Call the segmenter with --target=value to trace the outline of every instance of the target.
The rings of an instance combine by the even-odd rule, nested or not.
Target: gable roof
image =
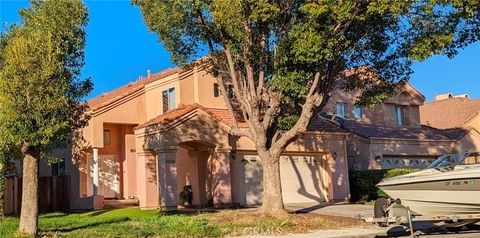
[[[182,72],[180,68],[170,68],[149,76],[151,77],[144,78],[128,84],[124,86],[98,96],[87,101],[87,103],[91,110],[97,110],[109,104],[129,95],[139,91],[143,90],[146,84],[156,81],[174,74]]]
[[[420,116],[422,124],[442,129],[453,128],[458,128],[463,126],[470,120],[474,117],[480,114],[480,99],[458,98],[450,98],[448,99],[426,103],[420,107]]]
[[[434,128],[428,126],[414,127],[406,127],[388,126],[377,124],[362,122],[354,120],[345,120],[343,127],[347,130],[355,134],[365,138],[386,138],[399,139],[440,140],[453,140],[444,134],[442,130]]]
[[[186,105],[181,105],[177,108],[156,117],[134,128],[136,129],[140,129],[155,125],[164,125],[176,120],[189,113],[195,110],[201,110],[209,114],[216,120],[230,127],[232,126],[232,121],[229,114],[227,109],[210,108],[206,108],[201,105],[196,103],[192,104]],[[345,133],[346,131],[341,128],[333,123],[323,119],[318,116],[313,118],[307,128],[307,131],[314,131],[336,133]],[[248,125],[239,111],[236,115],[238,126],[240,128],[248,128]]]

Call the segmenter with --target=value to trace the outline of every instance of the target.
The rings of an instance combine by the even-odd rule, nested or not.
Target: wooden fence
[[[70,207],[70,178],[69,174],[64,176],[55,176],[39,177],[39,212],[42,213],[57,211],[67,211]],[[6,177],[5,196],[5,214],[20,214],[22,191],[22,178],[16,177]]]

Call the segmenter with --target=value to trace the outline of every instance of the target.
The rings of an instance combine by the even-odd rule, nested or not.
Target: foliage
[[[364,1],[336,0],[301,1],[297,0],[204,0],[187,1],[166,0],[132,0],[139,7],[149,30],[158,34],[158,39],[171,54],[172,61],[177,64],[183,64],[208,52],[209,55],[188,65],[203,67],[216,77],[222,94],[226,95],[231,87],[235,93],[233,98],[224,98],[232,123],[231,135],[250,138],[255,144],[258,154],[264,165],[263,210],[268,213],[278,212],[283,209],[280,181],[278,171],[280,154],[300,135],[305,132],[310,121],[325,106],[333,92],[338,89],[360,91],[357,104],[366,105],[378,104],[393,94],[399,82],[406,82],[412,71],[411,66],[414,61],[421,61],[435,54],[443,54],[452,57],[456,54],[456,50],[480,39],[480,2],[473,0],[454,1],[438,0],[417,0],[407,1],[373,0]],[[234,110],[240,110],[249,128],[239,128]]]
[[[386,195],[375,186],[384,179],[406,174],[418,171],[418,169],[391,169],[389,170],[374,170],[354,171],[350,172],[349,177],[351,200],[353,202],[358,202],[360,201],[367,202]]]
[[[84,64],[85,33],[84,28],[87,23],[87,10],[80,0],[43,1],[31,0],[31,8],[20,10],[21,23],[11,25],[3,37],[3,46],[1,51],[0,86],[0,139],[3,143],[23,149],[23,153],[30,153],[38,158],[46,158],[48,152],[71,138],[73,130],[83,126],[85,122],[84,112],[86,107],[78,101],[91,90],[92,85],[89,79],[84,80],[79,77],[81,68]]]

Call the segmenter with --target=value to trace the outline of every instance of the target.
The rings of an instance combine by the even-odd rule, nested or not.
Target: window
[[[233,90],[233,85],[228,85],[227,94],[228,98],[234,99],[235,97],[234,88]]]
[[[355,119],[361,119],[363,116],[363,108],[361,106],[357,105],[355,105],[354,108],[354,115]]]
[[[61,176],[65,175],[65,160],[66,159],[62,158],[60,159],[51,165],[52,169],[52,176]]]
[[[337,103],[336,108],[336,114],[345,118],[347,115],[347,104],[345,103]]]
[[[214,88],[213,86],[214,92],[213,90],[214,96],[215,97],[219,97],[220,93],[219,85],[216,83],[214,83]]]
[[[110,145],[111,143],[111,131],[107,129],[105,131],[104,129],[103,135],[104,141],[104,145]]]
[[[399,125],[406,125],[405,114],[405,106],[398,106],[398,104],[395,108],[396,120],[396,124]]]
[[[163,91],[162,94],[163,109],[163,113],[164,113],[175,108],[176,104],[175,101],[175,88],[170,88],[168,89]]]

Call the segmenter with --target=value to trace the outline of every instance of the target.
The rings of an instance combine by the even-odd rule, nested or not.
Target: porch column
[[[231,150],[230,148],[219,148],[217,147],[212,157],[213,161],[211,168],[210,166],[213,181],[212,182],[212,189],[213,201],[216,206],[223,206],[228,205],[232,203],[231,184],[230,164]]]
[[[177,157],[177,147],[172,148],[163,148],[156,151],[157,155],[158,175],[158,182],[159,196],[160,208],[167,211],[170,210],[176,210],[178,205],[177,182],[176,155]]]
[[[94,196],[98,195],[99,189],[99,161],[98,148],[93,148],[93,194]]]

